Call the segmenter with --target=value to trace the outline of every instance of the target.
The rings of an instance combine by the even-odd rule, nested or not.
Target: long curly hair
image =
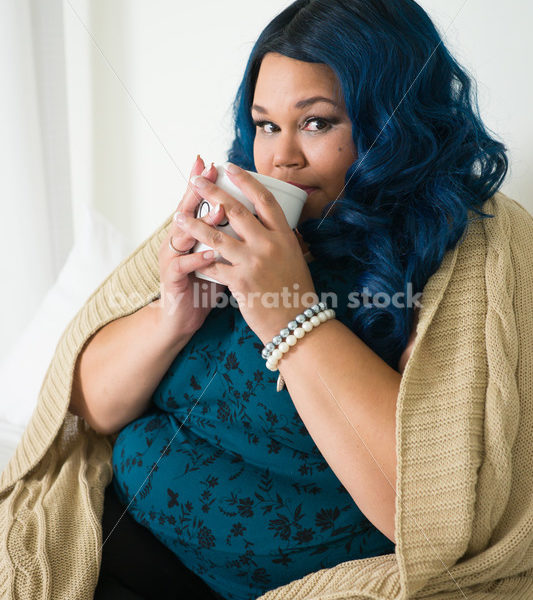
[[[327,64],[337,75],[352,124],[352,134],[358,157],[347,171],[342,196],[324,206],[321,217],[307,219],[297,227],[315,258],[343,262],[353,273],[354,291],[366,288],[371,306],[362,304],[351,313],[351,330],[395,370],[407,343],[413,323],[414,306],[371,302],[371,297],[379,292],[391,298],[398,292],[417,294],[439,267],[446,251],[453,248],[461,239],[470,221],[493,217],[478,208],[498,191],[508,171],[507,148],[488,132],[481,120],[474,81],[450,54],[427,13],[414,0],[297,0],[273,19],[262,32],[252,50],[232,108],[235,134],[227,159],[256,173],[253,154],[255,129],[250,112],[261,61],[268,51],[306,62]]]

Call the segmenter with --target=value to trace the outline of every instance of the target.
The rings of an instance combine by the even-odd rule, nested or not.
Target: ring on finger
[[[188,254],[190,253],[190,249],[185,251],[177,250],[179,249],[175,248],[172,242],[173,235],[172,237],[172,234],[169,238],[169,249],[175,253],[177,255],[181,255]]]

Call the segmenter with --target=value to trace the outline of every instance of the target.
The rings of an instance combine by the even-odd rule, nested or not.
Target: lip
[[[288,181],[287,183],[288,183],[297,187],[305,191],[309,194],[318,189],[317,187],[307,186]]]

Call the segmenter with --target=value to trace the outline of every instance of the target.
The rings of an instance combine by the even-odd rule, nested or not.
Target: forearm
[[[285,354],[278,365],[292,400],[307,429],[323,456],[363,513],[385,535],[394,542],[396,472],[396,446],[395,437],[396,403],[402,376],[389,366],[340,321],[332,318],[310,332]]]
[[[161,326],[159,301],[155,301],[132,314],[112,321],[95,333],[78,357],[75,369],[70,409],[72,413],[83,417],[96,431],[107,434],[116,432],[142,414],[148,407],[152,394],[177,355],[193,335],[188,333],[177,340],[169,340]]]

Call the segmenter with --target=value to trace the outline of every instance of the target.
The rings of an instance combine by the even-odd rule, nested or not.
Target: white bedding
[[[0,472],[6,466],[34,409],[42,383],[60,337],[68,324],[90,295],[115,267],[134,250],[135,245],[125,239],[123,235],[100,214],[89,207],[85,207],[83,235],[75,243],[56,282],[48,292],[34,317],[30,321],[7,357],[0,366],[0,388],[2,395],[0,406]]]

